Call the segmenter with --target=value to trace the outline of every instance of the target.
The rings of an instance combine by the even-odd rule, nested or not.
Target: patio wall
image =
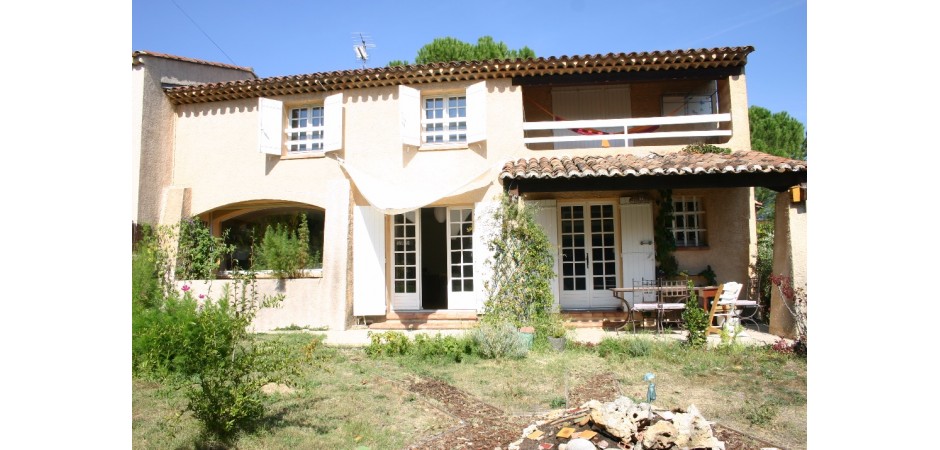
[[[345,298],[341,301],[331,300],[328,294],[327,279],[317,275],[317,277],[282,280],[272,279],[260,279],[255,283],[259,297],[282,294],[286,296],[279,308],[270,308],[259,311],[253,323],[254,331],[263,332],[293,325],[312,327],[327,327],[331,330],[343,330],[345,326]],[[223,291],[223,286],[234,282],[231,280],[186,280],[177,282],[177,288],[188,285],[194,298],[202,294],[214,299],[219,297]]]

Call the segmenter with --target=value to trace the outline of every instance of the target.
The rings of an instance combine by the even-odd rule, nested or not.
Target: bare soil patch
[[[445,432],[425,438],[407,448],[416,450],[433,449],[504,449],[521,438],[524,429],[539,420],[539,417],[527,417],[513,416],[468,394],[457,388],[440,380],[421,377],[408,382],[406,389],[428,401],[436,407],[454,418],[457,423]],[[616,449],[618,440],[596,427],[590,421],[580,421],[585,415],[576,408],[592,398],[604,402],[610,401],[621,395],[620,385],[615,375],[610,373],[602,373],[587,380],[569,391],[568,404],[575,407],[558,415],[557,419],[536,428],[544,434],[539,440],[524,439],[520,445],[520,450],[536,450],[543,443],[552,444],[552,449],[557,449],[559,444],[566,443],[571,439],[557,437],[558,432],[565,427],[575,428],[575,433],[588,430],[598,433],[591,440],[597,445],[606,440],[607,448]],[[780,447],[725,426],[714,424],[713,430],[716,437],[725,443],[726,450],[755,450],[768,447]]]

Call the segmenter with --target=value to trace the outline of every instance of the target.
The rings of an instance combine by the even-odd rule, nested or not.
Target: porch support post
[[[350,184],[348,179],[331,180],[326,188],[330,191],[325,209],[323,251],[323,267],[324,297],[318,300],[317,308],[321,309],[331,328],[344,330],[353,324],[351,291],[348,285],[349,275],[352,270],[350,252],[350,236],[352,227]]]
[[[776,195],[775,213],[774,254],[772,274],[790,277],[794,287],[807,287],[807,247],[806,243],[807,229],[807,202],[793,203],[790,195],[786,192]],[[779,291],[775,286],[771,286],[770,333],[789,338],[796,338],[794,330],[794,320],[784,303],[785,299],[780,295]]]

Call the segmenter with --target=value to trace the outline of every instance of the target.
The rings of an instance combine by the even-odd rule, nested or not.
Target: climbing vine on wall
[[[676,249],[676,245],[674,236],[671,230],[674,210],[671,194],[671,190],[661,190],[658,205],[658,214],[656,218],[654,233],[656,252],[656,258],[657,272],[663,276],[670,277],[678,275],[678,263],[673,253]]]

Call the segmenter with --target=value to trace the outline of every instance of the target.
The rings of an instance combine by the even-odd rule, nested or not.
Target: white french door
[[[425,243],[429,252],[423,259],[421,209],[393,216],[391,233],[392,237],[392,297],[393,309],[399,311],[441,308],[445,304],[436,300],[422,299],[424,282],[430,283],[429,298],[435,298],[436,286],[443,288],[444,277],[440,277],[441,283],[435,284],[434,274],[446,274],[446,309],[477,309],[477,295],[474,277],[474,216],[472,207],[449,207],[446,211],[446,222],[427,223],[426,237],[430,240]],[[446,259],[442,257],[435,260],[433,251],[446,248]],[[435,236],[434,231],[438,223],[443,223],[446,230]],[[437,267],[428,267],[423,264],[431,264]],[[422,274],[426,275],[427,280],[422,280]]]
[[[392,273],[393,282],[392,300],[393,310],[415,310],[420,309],[420,280],[419,276],[420,258],[420,231],[418,210],[392,216],[392,256],[393,260]]]
[[[476,309],[476,294],[474,289],[473,244],[473,207],[450,207],[448,211],[447,225],[448,277],[448,309]]]
[[[560,302],[562,309],[605,309],[619,307],[619,302],[608,289],[616,287],[618,278],[616,218],[614,204],[610,202],[590,202],[575,204],[563,204],[559,206],[560,254]]]

